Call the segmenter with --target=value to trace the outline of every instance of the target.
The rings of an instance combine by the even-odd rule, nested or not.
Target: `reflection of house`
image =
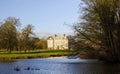
[[[56,36],[50,36],[47,41],[47,47],[50,49],[68,49],[68,40],[67,36],[64,36],[66,35],[59,37],[61,36],[54,35]]]

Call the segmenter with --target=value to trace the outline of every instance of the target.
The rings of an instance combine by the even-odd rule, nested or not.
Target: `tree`
[[[32,27],[33,29],[32,24],[31,26],[30,24],[26,26],[23,30],[20,36],[20,40],[21,44],[20,44],[22,49],[26,50],[25,51],[25,53],[28,48],[29,50],[30,43],[29,45],[30,37],[30,36],[34,34],[32,31]]]
[[[26,52],[27,49],[35,49],[36,47],[35,43],[40,39],[36,38],[33,36],[34,34],[32,30],[33,28],[33,26],[29,24],[24,28],[21,30],[19,27],[21,24],[18,18],[17,20],[15,17],[8,17],[5,21],[5,22],[0,23],[0,49],[7,49],[7,51],[11,52],[13,49],[18,50],[22,50],[22,49]]]
[[[120,62],[120,53],[119,55],[120,49],[119,51],[120,45],[120,28],[119,30],[120,26],[120,0],[83,0],[83,1],[85,4],[83,8],[84,12],[83,16],[82,17],[82,24],[81,22],[74,26],[74,28],[78,34],[79,34],[86,38],[85,39],[91,43],[95,44],[96,45],[101,47],[98,49],[102,49],[102,51],[105,51],[105,55],[104,57],[109,61],[113,61],[113,62],[115,61]]]
[[[36,44],[38,42],[39,42],[40,39],[36,37],[30,37],[29,44],[29,49],[31,50],[38,49],[38,48]]]
[[[17,31],[16,26],[20,25],[19,24],[19,20],[13,17],[9,17],[0,27],[0,42],[1,48],[7,49],[10,53],[12,49],[13,50],[16,45],[17,47]]]
[[[40,40],[36,42],[36,45],[37,49],[46,49],[47,47],[47,43],[46,39],[42,38]]]

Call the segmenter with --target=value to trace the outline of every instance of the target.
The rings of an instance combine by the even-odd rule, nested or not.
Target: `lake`
[[[120,64],[115,64],[105,63],[101,61],[89,59],[81,59],[78,57],[69,57],[71,58],[65,57],[57,57],[53,58],[48,58],[32,59],[18,59],[13,61],[15,62],[1,62],[0,65],[0,74],[120,74]]]

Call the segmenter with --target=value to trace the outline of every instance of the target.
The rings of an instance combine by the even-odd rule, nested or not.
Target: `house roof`
[[[49,36],[47,40],[51,40],[58,39],[68,39],[68,37],[64,35],[65,36],[60,36],[54,35],[56,36]]]

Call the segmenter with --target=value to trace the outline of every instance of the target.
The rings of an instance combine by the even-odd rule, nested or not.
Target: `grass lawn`
[[[23,51],[13,51],[10,53],[6,52],[5,50],[1,50],[0,53],[0,60],[1,58],[4,59],[21,59],[19,58],[23,59],[34,58],[44,58],[49,57],[60,56],[64,56],[73,55],[73,51],[71,50],[53,50],[43,49],[41,50],[30,50],[25,52]]]

